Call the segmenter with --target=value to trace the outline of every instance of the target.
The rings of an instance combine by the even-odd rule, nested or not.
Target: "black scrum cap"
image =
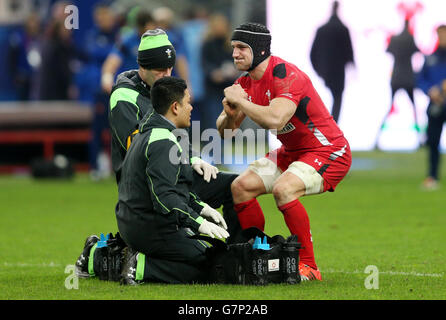
[[[259,64],[271,55],[270,49],[271,41],[271,35],[269,30],[263,24],[249,22],[241,25],[234,30],[231,40],[235,41],[239,41],[244,43],[248,45],[251,49],[253,54],[253,61],[251,66],[248,71],[252,70]]]

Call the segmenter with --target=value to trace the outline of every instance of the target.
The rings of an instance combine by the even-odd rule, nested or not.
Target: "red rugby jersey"
[[[249,77],[248,73],[243,74],[234,82],[240,84],[248,94],[249,101],[262,106],[269,106],[270,102],[275,98],[281,97],[289,99],[295,103],[297,107],[295,114],[291,117],[283,129],[277,132],[277,136],[287,150],[307,150],[323,149],[330,150],[342,148],[348,144],[342,132],[328,111],[312,84],[308,76],[294,65],[276,56],[271,56],[268,66],[263,76],[260,80],[254,80]]]

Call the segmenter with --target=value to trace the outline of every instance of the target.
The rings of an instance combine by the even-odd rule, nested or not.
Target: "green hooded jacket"
[[[193,181],[193,170],[191,166],[188,152],[182,148],[174,132],[176,128],[171,122],[153,110],[146,114],[139,126],[139,132],[135,135],[121,167],[121,178],[118,184],[119,196],[119,201],[116,211],[118,224],[136,224],[145,230],[152,231],[155,235],[159,228],[170,227],[174,225],[178,227],[188,227],[194,231],[198,231],[203,219],[199,214],[203,208],[204,204],[190,189]]]

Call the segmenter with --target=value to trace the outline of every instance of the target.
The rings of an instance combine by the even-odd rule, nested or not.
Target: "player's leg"
[[[310,221],[306,210],[299,200],[299,198],[305,195],[320,193],[324,191],[324,185],[322,176],[312,167],[305,163],[301,162],[293,162],[289,167],[275,182],[272,192],[279,210],[282,212],[285,222],[291,233],[297,235],[302,247],[300,251],[300,262],[315,270],[318,269],[315,261],[312,238],[310,228]]]
[[[258,196],[267,193],[271,193],[274,181],[281,173],[274,162],[266,158],[262,158],[249,165],[249,168],[233,181],[231,188],[234,201],[234,207],[239,219],[242,230],[251,227],[256,227],[261,230],[264,231],[265,219],[262,210],[256,198]]]
[[[333,147],[332,153],[312,153],[289,155],[297,160],[292,162],[280,177],[276,181],[273,190],[273,194],[280,209],[284,216],[287,225],[292,233],[297,235],[303,247],[301,250],[301,262],[299,268],[303,280],[321,279],[321,275],[316,265],[314,257],[313,246],[308,215],[305,209],[299,201],[300,196],[318,194],[327,191],[334,191],[337,185],[346,175],[351,165],[351,152],[347,142],[342,148]]]
[[[248,169],[235,179],[231,186],[232,196],[233,194],[235,212],[237,213],[238,219],[242,229],[246,229],[250,227],[256,227],[261,230],[264,231],[265,219],[262,210],[256,198],[259,195],[265,193],[262,181],[258,175],[252,171]]]

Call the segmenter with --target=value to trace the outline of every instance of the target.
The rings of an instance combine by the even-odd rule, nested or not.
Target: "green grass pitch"
[[[392,300],[409,299],[446,299],[446,184],[436,191],[427,192],[419,189],[426,170],[426,150],[415,153],[354,153],[354,168],[339,186],[336,192],[302,198],[310,217],[316,260],[323,276],[323,282],[311,282],[293,286],[283,285],[271,285],[264,287],[218,285],[172,285],[146,284],[136,287],[123,287],[117,283],[100,281],[96,279],[78,279],[77,288],[66,288],[76,284],[65,271],[73,264],[80,253],[87,235],[117,231],[114,213],[114,205],[117,198],[117,189],[113,179],[98,183],[91,182],[86,175],[77,175],[74,181],[36,181],[26,177],[0,176],[0,299],[68,299],[176,299],[180,300],[209,299],[278,300],[325,299],[388,299]],[[280,234],[287,236],[288,231],[271,195],[259,197],[266,216],[266,232],[271,235]],[[372,283],[364,269],[371,265],[379,270],[378,278]],[[375,288],[367,289],[367,284],[374,284]],[[444,164],[441,172],[446,172]]]

